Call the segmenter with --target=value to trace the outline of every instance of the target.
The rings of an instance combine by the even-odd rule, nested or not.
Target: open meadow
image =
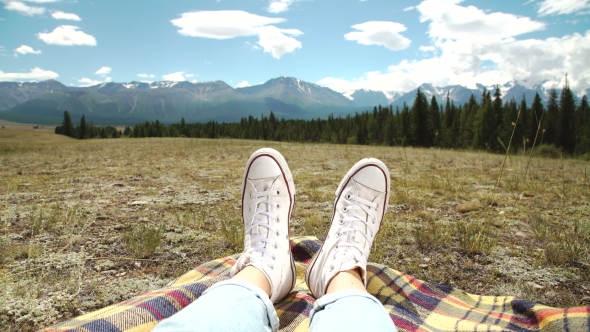
[[[103,307],[166,284],[195,266],[215,258],[241,252],[243,231],[240,210],[240,188],[245,164],[252,151],[265,146],[275,148],[284,155],[294,175],[297,195],[291,222],[291,235],[314,235],[323,241],[330,222],[334,192],[342,177],[355,162],[364,157],[376,157],[386,163],[391,173],[391,195],[389,208],[369,260],[380,263],[427,281],[451,285],[472,293],[487,295],[509,295],[558,307],[590,305],[590,162],[571,159],[532,158],[527,171],[528,155],[509,155],[500,178],[504,156],[479,152],[372,146],[285,143],[277,142],[175,138],[110,139],[78,140],[53,134],[53,126],[34,129],[30,125],[3,124],[0,135],[0,330],[17,331],[35,330]]]

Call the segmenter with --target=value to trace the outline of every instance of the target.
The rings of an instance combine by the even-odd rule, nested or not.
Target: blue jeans
[[[279,328],[279,319],[272,303],[269,298],[263,290],[247,282],[238,280],[228,280],[218,283],[211,287],[198,299],[174,315],[158,324],[153,331],[159,332],[170,331],[275,331]],[[310,331],[393,331],[397,332],[396,327],[380,302],[370,294],[359,291],[350,290],[328,294],[317,300],[310,314]]]

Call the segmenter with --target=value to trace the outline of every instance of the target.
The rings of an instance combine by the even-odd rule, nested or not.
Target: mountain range
[[[119,83],[109,82],[87,87],[68,87],[55,80],[25,83],[17,82],[0,82],[0,118],[17,122],[54,124],[61,122],[64,110],[68,110],[75,121],[84,114],[87,120],[99,124],[134,124],[139,122],[159,120],[166,123],[177,122],[183,117],[188,122],[220,121],[234,122],[250,115],[257,117],[269,114],[272,110],[277,118],[300,119],[325,118],[331,114],[338,116],[371,109],[376,105],[411,106],[416,95],[416,89],[410,92],[358,90],[343,94],[322,86],[291,77],[279,77],[258,85],[240,88],[233,88],[222,81],[207,82],[201,83],[162,81],[148,83],[142,82]],[[425,83],[419,87],[429,100],[434,96],[440,105],[446,102],[447,95],[457,106],[466,103],[472,94],[479,100],[484,89],[494,92],[495,88],[477,85],[475,90],[458,85],[438,87]],[[548,91],[540,85],[527,88],[517,82],[509,82],[500,86],[504,100],[514,99],[520,101],[524,95],[529,106],[532,102],[536,92],[546,102]],[[590,89],[586,89],[577,95],[589,94]]]

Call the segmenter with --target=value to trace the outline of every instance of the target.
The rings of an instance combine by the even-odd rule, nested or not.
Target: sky
[[[157,0],[0,0],[0,81],[28,82],[55,79],[69,86],[88,86],[104,82],[159,81],[164,80],[202,82],[221,80],[233,87],[256,85],[281,76],[291,76],[345,93],[359,89],[408,92],[425,82],[441,87],[458,84],[473,88],[477,82],[485,85],[500,84],[515,80],[528,87],[537,84],[562,87],[567,73],[570,86],[579,91],[590,87],[590,0],[498,0],[494,1],[448,0]]]

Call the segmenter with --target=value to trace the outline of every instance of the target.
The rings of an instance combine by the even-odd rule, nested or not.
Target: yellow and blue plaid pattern
[[[381,301],[400,331],[590,331],[590,306],[564,309],[553,308],[506,296],[480,296],[466,293],[453,287],[424,282],[382,265],[368,263],[368,291]],[[43,331],[126,331],[130,332],[149,331],[162,319],[169,317],[195,300],[210,286],[229,277],[229,271],[239,255],[234,255],[207,262],[186,273],[166,287],[145,293],[128,300],[47,328]],[[309,314],[315,300],[311,295],[304,280],[306,266],[322,244],[314,237],[296,237],[291,239],[291,248],[296,261],[297,281],[291,293],[275,306],[280,320],[280,331],[307,331],[309,327]]]

